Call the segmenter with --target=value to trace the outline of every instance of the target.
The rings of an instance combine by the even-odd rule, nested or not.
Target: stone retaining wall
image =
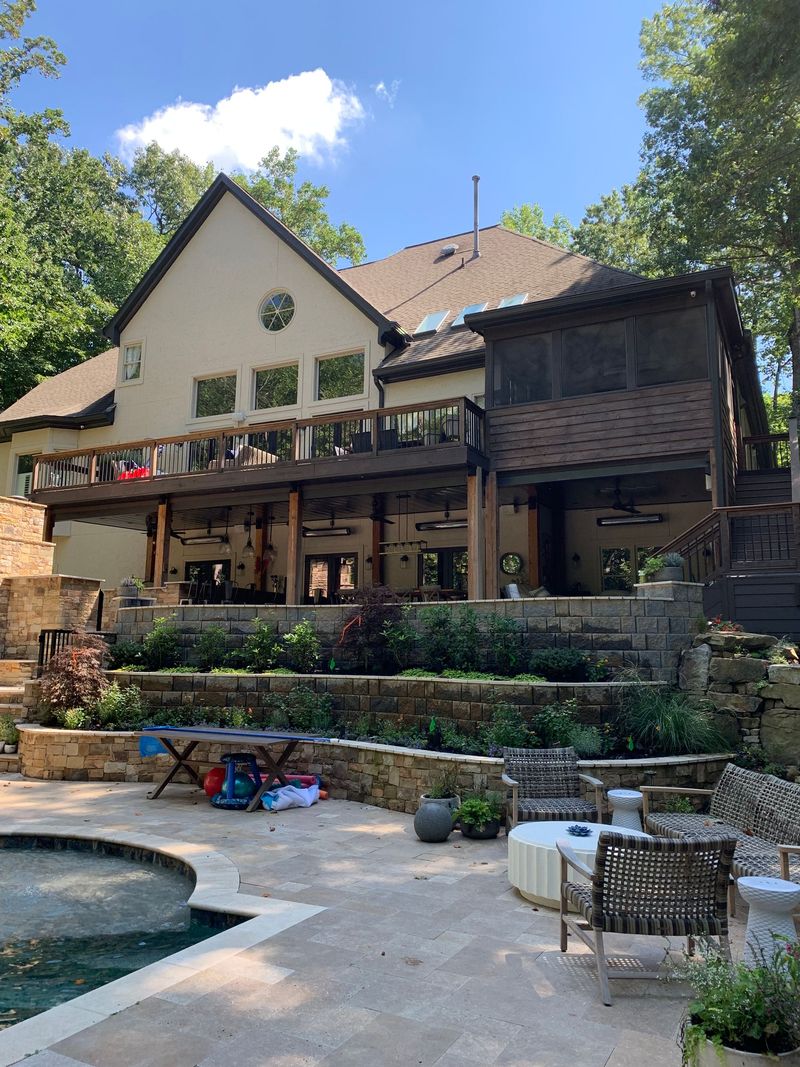
[[[0,656],[6,659],[36,659],[38,655],[38,639],[41,630],[50,628],[69,629],[90,629],[96,613],[98,593],[102,584],[102,580],[49,574],[31,576],[9,577],[0,581]]]
[[[0,578],[17,575],[51,574],[55,545],[51,542],[45,542],[43,538],[46,510],[44,506],[21,498],[11,497],[0,497]]]
[[[420,794],[427,791],[443,772],[456,767],[461,794],[488,789],[501,790],[502,759],[435,753],[348,741],[337,741],[331,744],[301,744],[292,761],[292,771],[320,774],[332,798],[353,800],[408,813],[415,812]],[[22,774],[30,778],[62,780],[150,782],[160,780],[170,763],[166,755],[143,759],[138,752],[138,735],[128,732],[71,731],[23,725],[20,730],[20,757]],[[608,787],[634,787],[644,782],[660,785],[715,785],[728,758],[723,755],[619,761],[581,761],[584,772],[601,777]],[[203,771],[217,763],[223,751],[231,751],[231,746],[199,745],[195,753]]]
[[[608,660],[613,668],[634,667],[646,678],[674,683],[680,652],[691,644],[691,636],[702,613],[702,586],[691,583],[663,582],[636,586],[636,597],[552,597],[539,599],[480,601],[468,603],[479,616],[498,614],[519,621],[526,647],[533,649],[557,647],[579,649]],[[253,629],[257,617],[284,635],[300,620],[312,619],[323,642],[323,659],[329,658],[344,624],[353,611],[353,605],[311,606],[258,606],[210,605],[119,609],[115,626],[121,639],[139,641],[152,629],[154,617],[171,614],[181,633],[187,660],[200,632],[215,626],[225,629],[230,649],[240,648]],[[416,625],[428,605],[411,605],[410,621]],[[457,613],[462,604],[443,604]]]
[[[791,777],[800,777],[800,665],[771,664],[753,653],[767,652],[779,642],[771,635],[713,631],[697,635],[692,648],[683,652],[679,672],[679,685],[681,689],[710,701],[716,709],[719,721],[746,745],[763,747],[770,758],[787,765]]]
[[[432,716],[453,721],[461,731],[471,732],[477,724],[490,720],[495,702],[502,701],[519,707],[534,720],[536,708],[573,698],[578,702],[580,720],[586,724],[601,725],[614,715],[625,683],[524,683],[509,681],[486,682],[389,676],[327,675],[269,675],[132,673],[111,670],[107,676],[123,685],[130,684],[140,688],[145,699],[153,706],[167,708],[177,705],[251,708],[256,722],[263,723],[269,718],[271,696],[286,694],[304,685],[319,694],[330,694],[335,710],[355,718],[362,715],[395,721],[400,718],[410,725],[426,727]]]

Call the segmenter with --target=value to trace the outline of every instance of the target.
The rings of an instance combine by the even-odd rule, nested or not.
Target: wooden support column
[[[484,521],[483,498],[483,472],[481,468],[477,468],[467,475],[467,509],[468,591],[468,600],[480,600],[485,598]]]
[[[487,599],[498,599],[500,595],[499,582],[499,507],[498,498],[497,475],[495,471],[489,471],[486,476],[485,495],[485,594]]]
[[[379,586],[383,584],[383,558],[381,555],[381,544],[384,534],[384,527],[383,518],[379,516],[372,519],[371,555],[372,553],[372,586]]]
[[[148,533],[146,541],[146,550],[144,570],[144,581],[148,583],[152,583],[154,579],[155,551],[155,538],[153,534]]]
[[[43,542],[48,543],[52,543],[53,539],[53,534],[55,522],[55,515],[53,507],[47,507],[44,515],[43,532]]]
[[[266,518],[267,510],[265,505],[261,504],[256,506],[253,510],[253,527],[250,532],[254,547],[255,554],[254,561],[254,586],[256,591],[264,591],[266,576],[266,571],[263,564],[263,556],[265,548]]]
[[[539,544],[539,514],[536,487],[530,487],[528,498],[527,548],[528,552],[528,585],[532,590],[538,588],[542,583]]]
[[[292,489],[289,493],[286,580],[286,604],[298,604],[302,602],[302,495],[300,489]]]
[[[169,563],[171,517],[171,506],[168,497],[159,503],[157,512],[156,529],[154,539],[154,550],[153,583],[157,586],[163,585],[166,580]]]

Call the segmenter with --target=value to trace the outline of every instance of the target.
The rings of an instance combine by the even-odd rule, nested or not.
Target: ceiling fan
[[[613,489],[601,489],[601,492],[607,493],[610,492],[613,494],[613,501],[610,507],[614,510],[621,511],[634,515],[641,514],[636,507],[633,495],[633,489],[627,490],[630,494],[627,502],[623,501],[622,496],[621,480],[617,477]]]

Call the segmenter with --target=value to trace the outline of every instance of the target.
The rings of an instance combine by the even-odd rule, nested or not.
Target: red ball
[[[205,776],[203,786],[205,792],[207,796],[212,797],[221,791],[223,787],[225,779],[225,767],[213,767]]]

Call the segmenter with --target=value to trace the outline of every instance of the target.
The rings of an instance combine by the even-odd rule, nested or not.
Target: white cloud
[[[200,164],[211,160],[221,169],[254,169],[269,149],[276,145],[283,151],[291,147],[302,155],[318,158],[344,145],[346,128],[362,119],[364,110],[358,96],[341,83],[334,80],[321,68],[295,75],[254,88],[235,88],[231,94],[212,105],[181,100],[116,131],[120,153],[129,161],[137,149],[154,141],[168,152],[177,149]]]
[[[386,82],[382,80],[372,87],[376,96],[386,102],[391,109],[393,107],[398,94],[400,84],[400,80],[394,80],[387,86]]]

